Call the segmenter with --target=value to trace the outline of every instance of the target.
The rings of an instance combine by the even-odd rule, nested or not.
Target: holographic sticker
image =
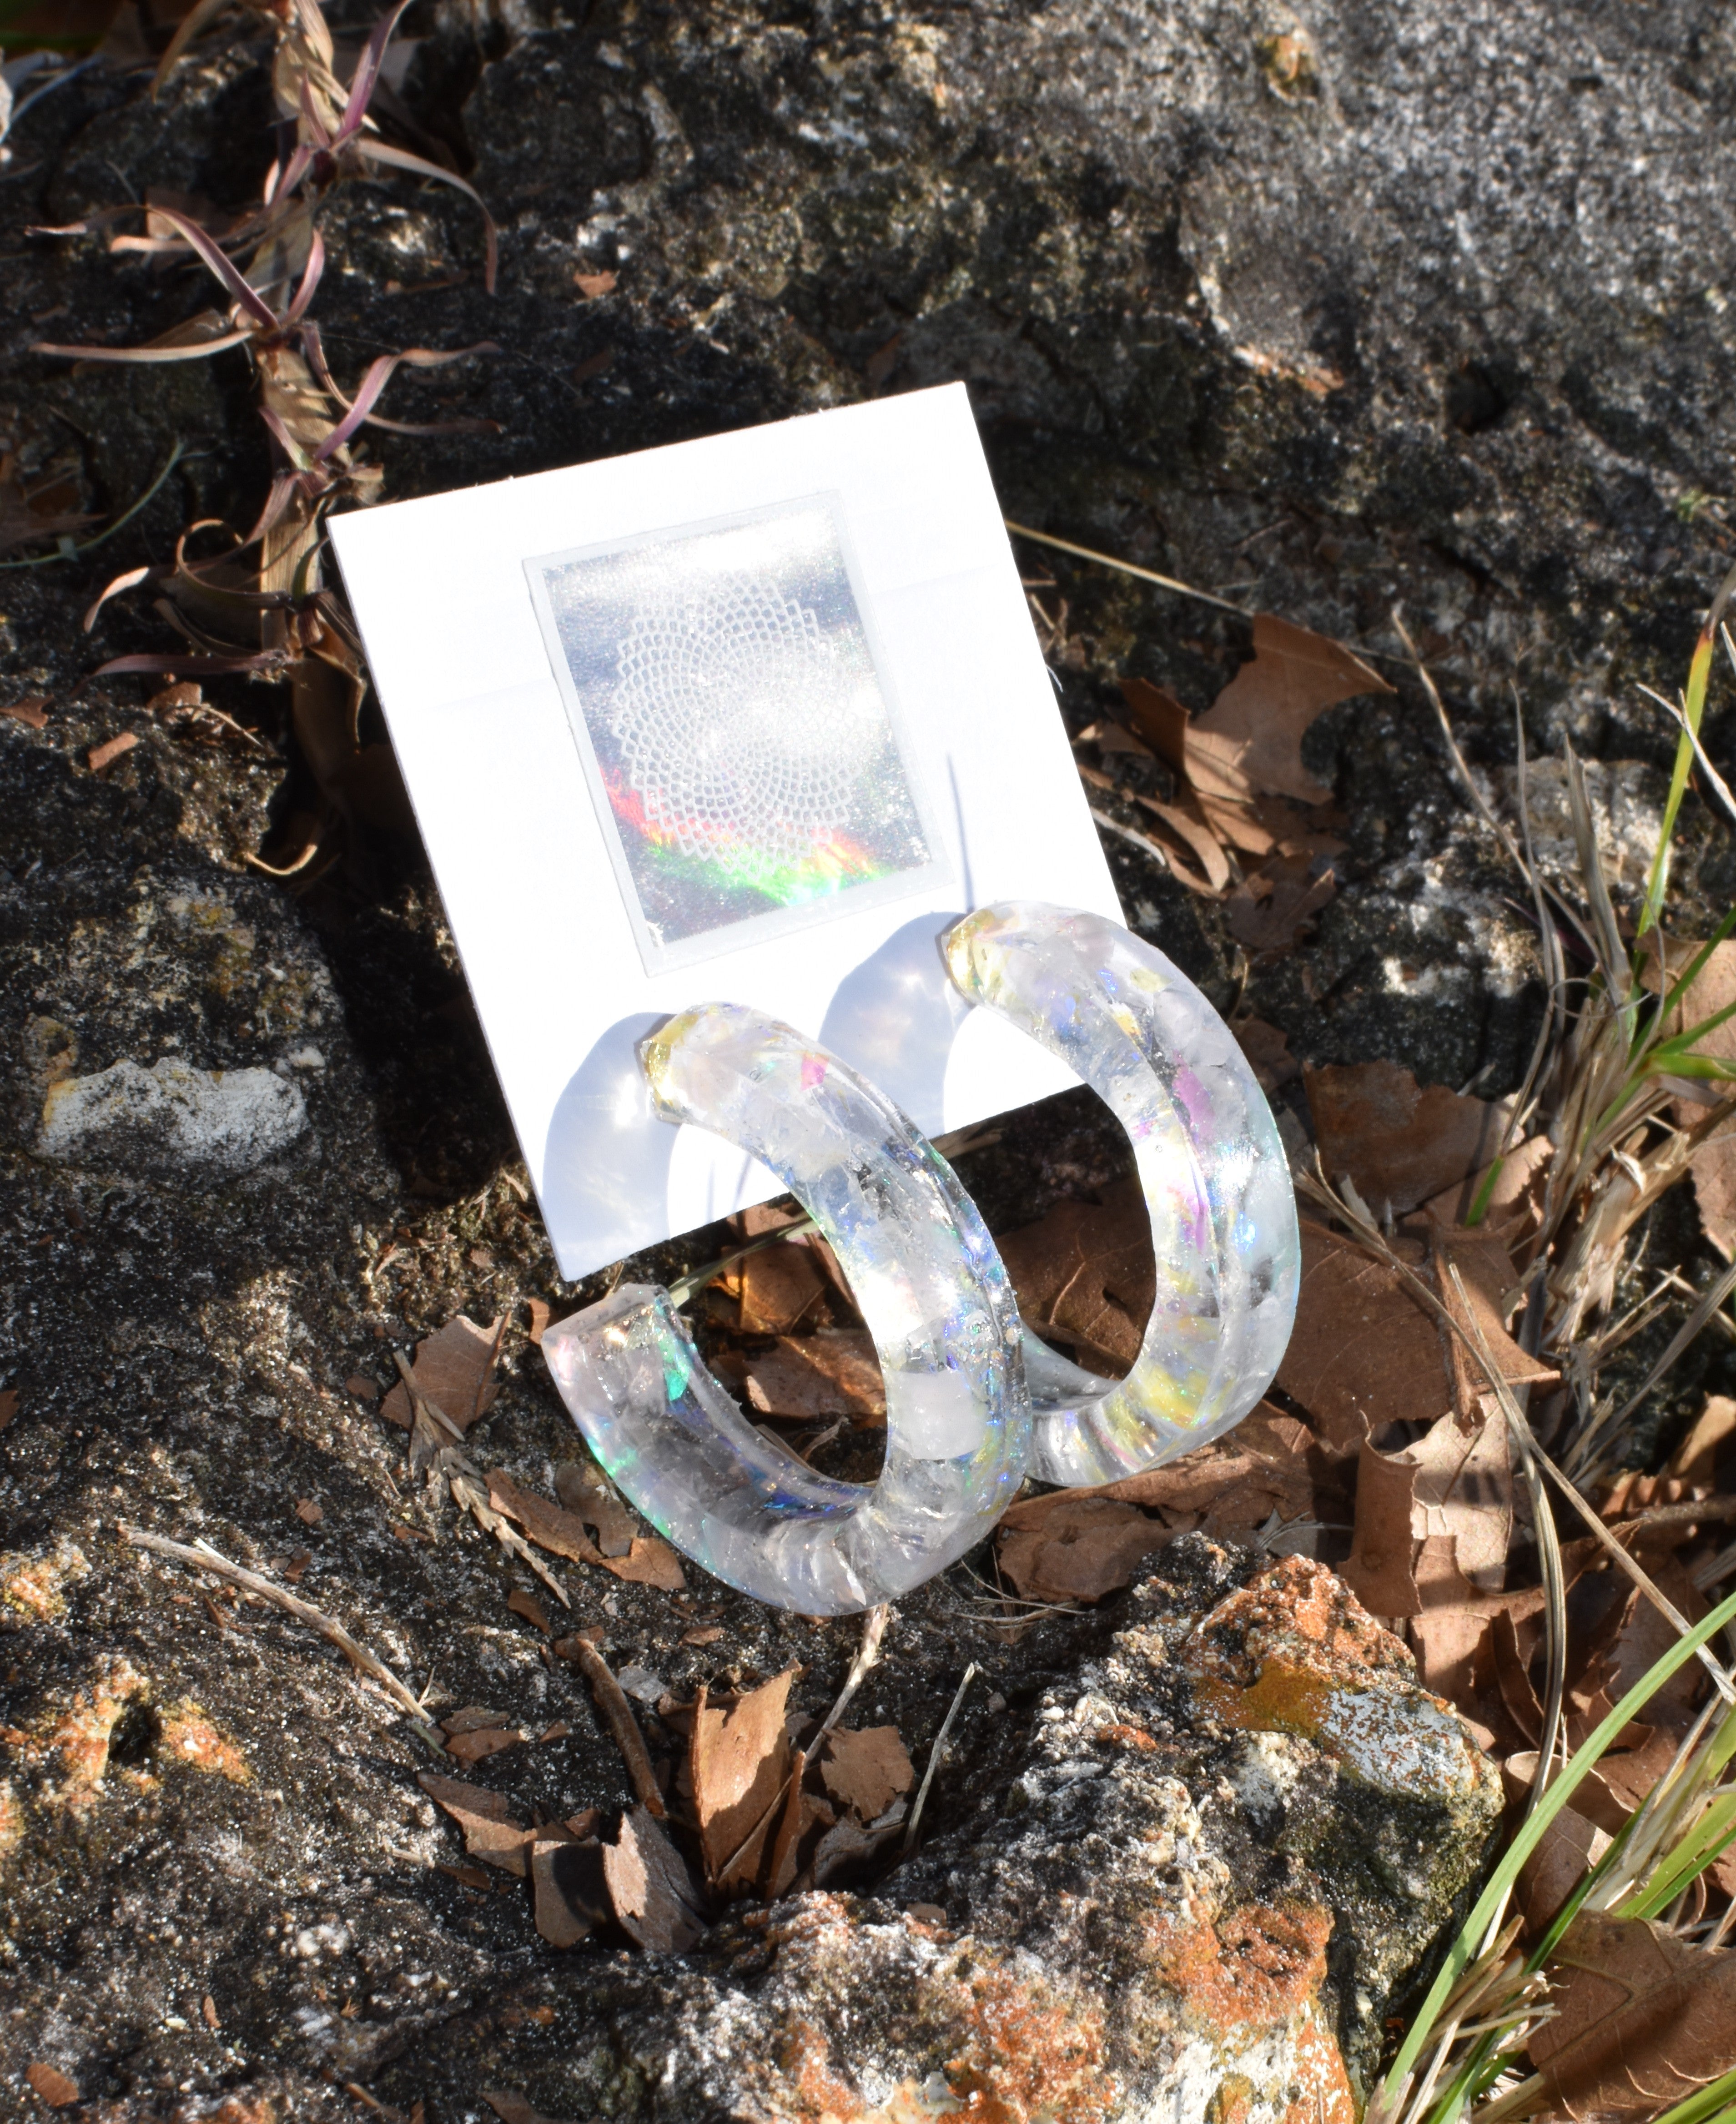
[[[525,563],[534,601],[647,971],[691,965],[759,938],[932,887],[943,874],[940,848],[854,580],[837,501],[820,496],[725,521],[673,529],[604,548],[540,556]]]

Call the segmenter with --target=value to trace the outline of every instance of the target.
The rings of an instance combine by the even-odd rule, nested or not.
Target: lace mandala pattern
[[[767,876],[848,856],[840,844],[879,734],[873,703],[821,630],[814,612],[768,581],[735,574],[694,592],[675,582],[641,606],[616,654],[618,688],[609,718],[622,770],[648,837],[695,862],[720,862]]]

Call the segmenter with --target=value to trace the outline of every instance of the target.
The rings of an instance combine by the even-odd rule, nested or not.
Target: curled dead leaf
[[[505,1320],[497,1320],[485,1329],[461,1313],[418,1346],[412,1368],[419,1392],[462,1434],[491,1407],[499,1389],[492,1373]],[[407,1393],[402,1381],[393,1386],[382,1403],[382,1414],[404,1428],[411,1427],[412,1413]]]
[[[776,1810],[788,1781],[793,1755],[785,1723],[788,1697],[798,1671],[792,1668],[736,1699],[713,1703],[703,1691],[695,1708],[689,1750],[689,1772],[705,1868],[713,1885],[725,1895],[746,1891],[756,1882],[766,1854]]]
[[[691,1945],[706,1928],[701,1896],[680,1856],[657,1821],[642,1807],[622,1820],[616,1844],[602,1848],[604,1876],[615,1917],[637,1944],[657,1951],[680,1952]]]
[[[894,1800],[913,1790],[916,1775],[896,1726],[886,1726],[854,1731],[836,1728],[828,1736],[821,1760],[821,1778],[829,1796],[867,1825],[879,1820]]]
[[[1500,1149],[1511,1107],[1459,1094],[1440,1084],[1421,1089],[1411,1072],[1389,1061],[1306,1069],[1304,1080],[1324,1168],[1330,1180],[1348,1173],[1361,1195],[1377,1213],[1386,1205],[1404,1215],[1489,1164]]]
[[[1000,1532],[998,1553],[999,1567],[1022,1597],[1040,1602],[1090,1602],[1131,1583],[1145,1558],[1170,1539],[1169,1530],[1133,1506],[1100,1495],[1070,1495],[1053,1506],[1034,1529]]]

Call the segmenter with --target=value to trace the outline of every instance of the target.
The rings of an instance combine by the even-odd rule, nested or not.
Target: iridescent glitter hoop
[[[667,1020],[640,1048],[659,1116],[711,1130],[764,1161],[796,1196],[835,1250],[873,1336],[885,1375],[887,1434],[883,1472],[872,1487],[825,1478],[754,1426],[705,1366],[666,1290],[631,1285],[547,1331],[541,1347],[567,1406],[605,1468],[654,1525],[718,1578],[769,1604],[816,1615],[853,1612],[911,1591],[985,1537],[1019,1489],[1032,1438],[1016,1307],[997,1252],[977,1212],[943,1159],[895,1106],[839,1060],[780,1022],[746,1007],[710,1003]]]
[[[1033,1474],[1056,1484],[1099,1483],[1158,1465],[1230,1429],[1257,1402],[1272,1379],[1291,1332],[1299,1278],[1299,1243],[1293,1189],[1270,1107],[1226,1025],[1197,989],[1155,948],[1099,915],[1033,902],[1006,901],[983,909],[955,925],[941,941],[948,970],[964,996],[1007,1018],[1073,1069],[1108,1104],[1130,1136],[1150,1215],[1156,1263],[1156,1297],[1138,1356],[1120,1384],[1085,1372],[1024,1332],[1033,1413]]]

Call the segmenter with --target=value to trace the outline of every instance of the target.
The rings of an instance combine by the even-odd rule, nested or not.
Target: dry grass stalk
[[[131,1527],[121,1528],[122,1537],[129,1545],[162,1555],[229,1581],[308,1624],[346,1655],[354,1666],[379,1684],[436,1746],[441,1746],[417,1698],[395,1674],[329,1615],[259,1573],[235,1564],[202,1544],[195,1548]]]

